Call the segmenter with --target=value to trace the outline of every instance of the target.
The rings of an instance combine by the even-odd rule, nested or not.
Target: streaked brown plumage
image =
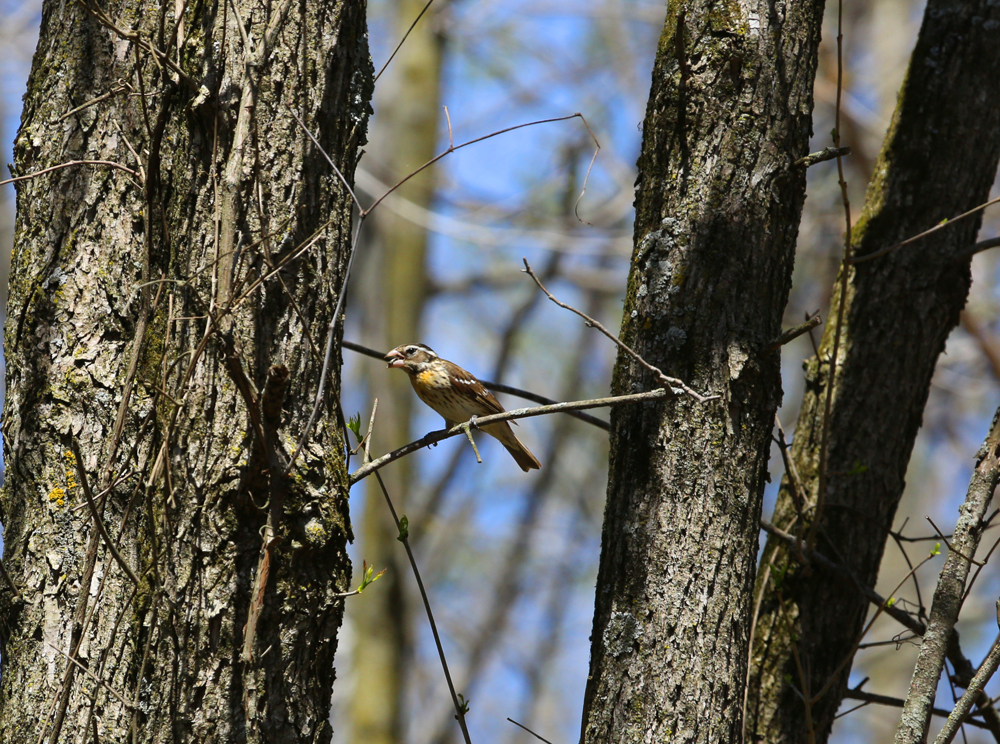
[[[479,417],[503,412],[504,408],[497,400],[473,375],[457,365],[441,358],[430,348],[422,344],[404,344],[393,349],[384,357],[389,367],[403,369],[409,376],[413,389],[421,400],[444,418],[448,427],[464,422],[475,416]],[[515,436],[508,423],[504,421],[482,427],[483,431],[497,439],[513,457],[522,470],[539,469],[541,464]]]

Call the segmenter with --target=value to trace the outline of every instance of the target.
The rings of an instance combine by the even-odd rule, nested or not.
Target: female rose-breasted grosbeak
[[[421,400],[444,418],[448,428],[477,416],[485,416],[500,413],[505,410],[494,396],[473,375],[452,362],[442,359],[425,344],[402,344],[384,356],[389,368],[401,368],[407,373],[414,390]],[[540,468],[540,463],[532,454],[515,436],[508,423],[504,421],[483,426],[482,430],[499,441],[513,457],[523,471]]]

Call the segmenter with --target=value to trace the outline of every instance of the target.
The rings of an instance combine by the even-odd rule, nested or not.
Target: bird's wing
[[[455,387],[481,404],[489,413],[481,415],[490,415],[504,412],[504,408],[490,391],[485,388],[474,376],[455,364],[452,373],[452,382]]]

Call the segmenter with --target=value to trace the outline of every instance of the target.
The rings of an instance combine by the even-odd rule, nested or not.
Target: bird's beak
[[[387,363],[388,368],[396,368],[404,366],[405,359],[402,353],[398,349],[394,349],[386,354],[384,359]]]

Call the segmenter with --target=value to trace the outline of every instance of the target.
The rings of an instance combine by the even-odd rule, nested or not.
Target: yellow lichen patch
[[[63,506],[65,502],[65,492],[63,488],[57,486],[50,491],[48,498],[50,502],[54,502],[58,506]]]
[[[66,450],[63,455],[66,465],[65,475],[66,479],[67,489],[71,490],[77,486],[76,477],[76,459],[72,451]]]

